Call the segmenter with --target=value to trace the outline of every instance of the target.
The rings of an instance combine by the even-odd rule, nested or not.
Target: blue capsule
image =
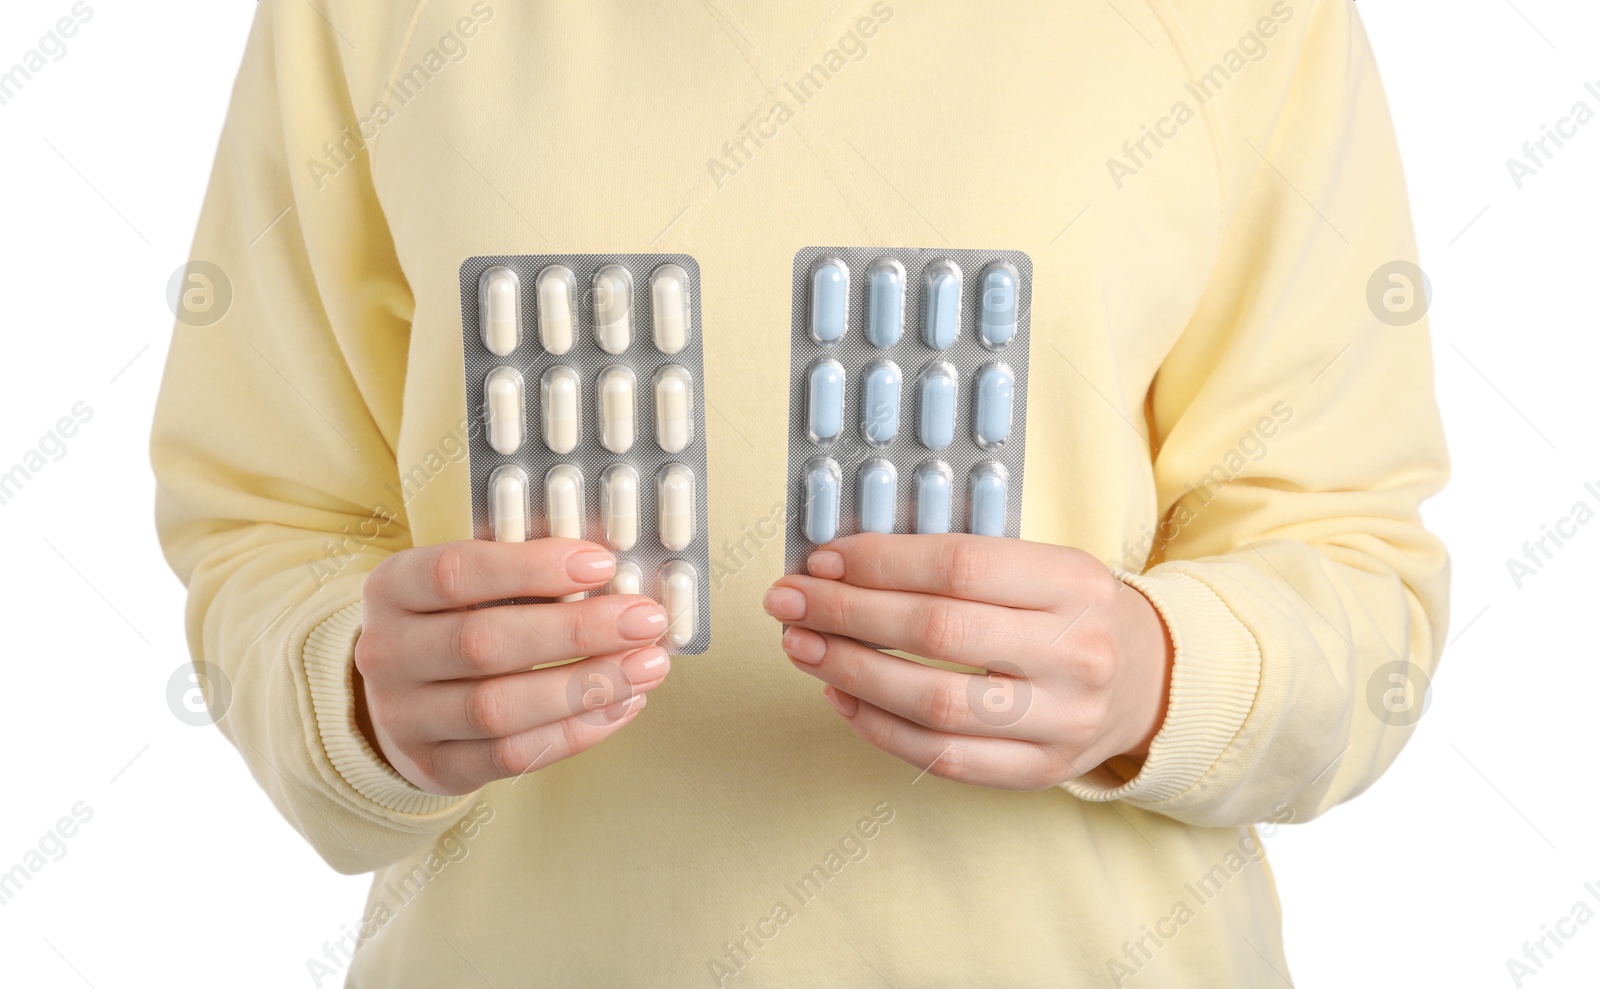
[[[918,440],[927,449],[940,450],[950,445],[954,440],[957,383],[957,375],[953,366],[944,362],[937,362],[926,368],[918,380]]]
[[[983,449],[994,449],[1004,444],[1010,435],[1013,418],[1014,375],[1010,367],[1002,363],[993,363],[981,368],[976,377],[973,428],[974,441]]]
[[[895,512],[896,470],[889,461],[881,459],[871,459],[864,463],[860,471],[858,513],[860,531],[888,534],[893,531]]]
[[[880,349],[886,349],[898,343],[902,332],[905,271],[901,263],[893,259],[883,259],[875,264],[869,274],[868,323],[866,333],[869,342]]]
[[[832,442],[841,434],[843,422],[844,369],[836,360],[826,359],[816,363],[808,373],[807,402],[808,433],[813,443],[824,444]]]
[[[890,444],[898,435],[901,395],[901,375],[898,367],[890,361],[877,361],[867,366],[862,375],[861,396],[861,431],[864,439],[871,445],[881,447]]]
[[[812,275],[812,306],[810,332],[814,340],[823,344],[833,343],[842,338],[846,328],[849,274],[847,267],[839,259],[827,258],[818,264]]]
[[[942,350],[951,346],[956,339],[960,316],[961,272],[952,261],[939,261],[929,266],[924,275],[924,320],[922,334],[923,342],[930,348]]]
[[[981,279],[981,293],[982,301],[978,330],[980,342],[989,349],[1000,349],[1010,341],[1016,332],[1018,275],[1016,269],[1007,262],[996,262],[984,269]]]
[[[952,481],[950,467],[939,461],[928,461],[918,467],[914,474],[913,489],[916,532],[920,534],[949,532]]]
[[[974,467],[970,476],[969,505],[969,531],[975,535],[1003,536],[1006,522],[1008,476],[1004,466],[989,460]]]
[[[822,544],[832,540],[837,536],[840,495],[840,470],[835,462],[824,457],[809,461],[804,471],[803,516],[802,523],[805,537],[814,544]]]

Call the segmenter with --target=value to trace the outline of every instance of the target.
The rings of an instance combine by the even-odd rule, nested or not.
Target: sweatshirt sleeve
[[[229,697],[218,723],[285,818],[338,870],[353,873],[379,868],[430,842],[462,814],[472,798],[431,796],[403,779],[368,745],[356,724],[352,693],[353,647],[360,630],[364,576],[386,555],[411,544],[402,507],[382,493],[396,475],[396,447],[413,303],[362,153],[336,171],[307,162],[324,159],[324,142],[341,142],[352,120],[353,13],[334,30],[312,4],[261,2],[233,94],[194,243],[190,273],[209,261],[212,274],[185,283],[210,310],[202,317],[180,309],[155,415],[151,446],[158,532],[169,563],[188,587],[186,630],[192,657],[213,682],[212,702]]]
[[[1147,595],[1167,624],[1175,647],[1168,714],[1142,765],[1108,764],[1064,787],[1084,800],[1120,800],[1199,826],[1233,826],[1284,816],[1285,804],[1297,821],[1312,818],[1364,790],[1392,763],[1420,716],[1424,690],[1443,650],[1449,563],[1441,542],[1423,529],[1418,505],[1444,485],[1448,461],[1433,385],[1427,322],[1404,314],[1423,297],[1415,278],[1390,280],[1391,262],[1416,262],[1416,249],[1394,133],[1372,55],[1352,3],[1320,4],[1304,14],[1298,58],[1281,77],[1281,95],[1269,98],[1247,78],[1233,81],[1215,111],[1226,218],[1216,268],[1190,322],[1163,361],[1146,409],[1158,450],[1153,463],[1161,520],[1155,553],[1144,572],[1117,574]],[[1295,59],[1287,37],[1269,58]]]

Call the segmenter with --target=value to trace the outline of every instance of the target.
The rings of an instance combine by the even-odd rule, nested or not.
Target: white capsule
[[[545,480],[546,512],[549,536],[576,539],[582,539],[582,475],[575,466],[568,464],[559,464],[549,469]]]
[[[555,355],[565,355],[575,343],[573,300],[575,275],[563,265],[551,265],[542,270],[537,279],[538,321],[541,346],[548,352]]]
[[[541,413],[544,442],[551,451],[559,455],[569,454],[577,447],[579,434],[579,379],[576,370],[564,365],[558,365],[548,369],[541,379]]]
[[[674,264],[668,264],[656,269],[651,275],[653,339],[657,349],[664,354],[675,355],[687,345],[689,318],[688,276],[684,269]]]
[[[626,561],[618,564],[617,570],[609,585],[609,593],[616,594],[636,595],[642,593],[642,575],[638,566],[634,563]]]
[[[492,534],[495,541],[508,542],[522,542],[528,539],[528,487],[526,475],[521,468],[511,465],[503,465],[493,472],[489,480],[489,493]]]
[[[605,369],[599,377],[597,393],[600,442],[608,451],[620,454],[628,452],[635,442],[636,377],[632,369],[625,366],[617,365]]]
[[[694,476],[688,467],[680,464],[669,464],[661,469],[657,476],[658,529],[662,545],[671,552],[681,552],[689,546],[693,539],[695,531]]]
[[[484,387],[484,399],[488,443],[495,452],[508,456],[515,453],[522,445],[524,438],[523,422],[525,405],[524,380],[520,372],[510,367],[497,367],[486,376]]]
[[[692,380],[688,371],[680,365],[668,364],[659,369],[655,376],[653,388],[655,405],[657,443],[665,452],[675,454],[681,452],[688,447],[693,438],[692,415]]]
[[[625,268],[615,264],[602,267],[593,277],[594,315],[594,330],[597,343],[605,352],[615,355],[623,353],[631,344],[632,274]]]
[[[496,266],[483,271],[479,281],[479,294],[481,333],[484,344],[489,351],[497,356],[504,357],[512,353],[519,344],[521,335],[520,318],[520,284],[518,276],[511,268]]]
[[[686,561],[671,561],[661,570],[661,584],[662,604],[667,614],[668,624],[666,635],[668,643],[675,648],[684,648],[695,638],[697,617],[696,588],[696,576],[694,568]]]
[[[635,468],[626,464],[615,464],[605,470],[601,477],[601,514],[605,540],[615,551],[626,551],[632,549],[638,539],[639,477]]]

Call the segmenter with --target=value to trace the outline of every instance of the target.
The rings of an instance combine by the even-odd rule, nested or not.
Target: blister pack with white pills
[[[786,573],[804,572],[806,555],[816,546],[855,532],[908,533],[963,532],[1012,538],[1019,536],[1025,450],[1032,264],[1026,253],[1007,251],[809,247],[797,252],[793,263]]]
[[[698,264],[686,254],[474,256],[460,266],[467,412],[481,421],[469,445],[474,538],[516,542],[554,535],[595,541],[615,551],[619,569],[605,592],[646,594],[660,601],[669,616],[665,643],[675,654],[703,654],[710,646],[708,491]]]

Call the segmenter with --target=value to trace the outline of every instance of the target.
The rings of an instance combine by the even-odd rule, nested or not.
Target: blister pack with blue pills
[[[857,532],[904,533],[960,532],[1019,537],[1024,473],[1032,266],[1028,255],[1014,251],[809,247],[797,252],[793,263],[786,573],[804,572],[806,555],[818,545]]]

